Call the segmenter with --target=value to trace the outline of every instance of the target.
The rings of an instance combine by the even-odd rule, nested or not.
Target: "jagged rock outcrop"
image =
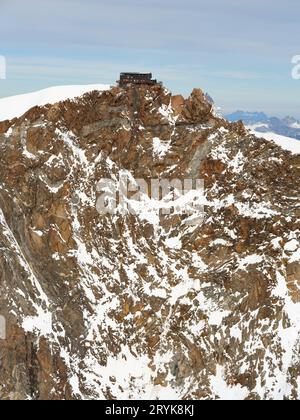
[[[23,117],[0,124],[0,313],[7,319],[7,339],[0,342],[0,399],[190,398],[195,399],[235,398],[240,399],[296,399],[300,397],[300,234],[299,179],[300,157],[249,134],[241,123],[230,123],[215,114],[212,103],[196,88],[189,98],[174,96],[161,86],[140,87],[89,93],[78,99],[29,110]],[[99,213],[96,208],[98,181],[103,178],[115,179],[123,173],[135,179],[205,179],[205,218],[190,224],[186,214],[179,210],[173,214],[161,215],[145,199],[142,213],[117,212],[113,215]]]

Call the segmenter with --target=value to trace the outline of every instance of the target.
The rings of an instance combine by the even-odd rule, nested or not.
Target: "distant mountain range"
[[[286,117],[282,119],[275,117],[268,117],[265,113],[261,112],[252,112],[236,111],[236,112],[223,116],[228,120],[233,122],[241,120],[243,121],[245,125],[253,129],[259,133],[267,133],[272,132],[283,136],[295,138],[300,141],[300,122],[292,117]]]

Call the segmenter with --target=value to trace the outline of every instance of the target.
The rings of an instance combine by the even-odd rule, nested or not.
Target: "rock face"
[[[201,399],[300,399],[300,214],[299,197],[300,155],[293,155],[270,142],[258,139],[247,132],[241,123],[230,123],[215,115],[212,104],[200,90],[194,90],[188,99],[172,95],[162,86],[140,87],[89,93],[78,99],[29,110],[22,118],[0,123],[0,315],[6,317],[6,340],[0,340],[0,400],[31,399],[35,400],[160,398]],[[98,181],[103,178],[115,179],[123,173],[135,179],[203,179],[205,183],[205,211],[203,220],[190,224],[185,213],[180,211],[166,215],[158,214],[145,199],[143,212],[117,211],[113,214],[99,214],[96,208]]]

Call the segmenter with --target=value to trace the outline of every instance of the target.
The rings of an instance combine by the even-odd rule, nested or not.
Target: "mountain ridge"
[[[251,135],[241,123],[231,123],[215,115],[212,104],[200,89],[195,89],[187,100],[179,95],[174,96],[162,86],[146,87],[131,86],[126,89],[115,87],[101,92],[92,91],[79,98],[32,108],[19,118],[0,123],[0,199],[1,283],[0,308],[7,321],[7,339],[0,343],[0,356],[3,367],[0,372],[0,399],[55,399],[78,400],[101,399],[295,399],[300,398],[299,329],[300,286],[299,282],[300,238],[299,187],[294,180],[299,176],[300,158],[270,142]],[[125,173],[131,183],[136,179],[204,179],[206,196],[198,196],[205,204],[205,217],[193,225],[188,224],[184,207],[171,214],[161,216],[146,195],[142,197],[143,211],[134,214],[117,210],[112,214],[99,214],[96,209],[98,181],[108,177],[114,182]],[[137,206],[130,196],[128,205]]]

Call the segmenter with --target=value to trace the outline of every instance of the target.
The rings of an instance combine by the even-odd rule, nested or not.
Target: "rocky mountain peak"
[[[217,116],[211,100],[198,88],[186,99],[179,95],[174,96],[161,85],[147,86],[131,86],[126,88],[114,87],[103,92],[93,91],[73,100],[32,108],[21,117],[0,123],[0,315],[6,318],[6,340],[0,340],[0,399],[186,398],[199,399],[231,398],[246,399],[299,398],[300,248],[299,170],[300,157],[247,132],[242,123],[231,123]],[[125,206],[107,214],[98,211],[99,181],[110,178],[114,186],[124,175],[131,185],[137,180],[204,180],[204,190],[195,190],[192,200],[202,205],[202,218],[187,213],[180,194],[173,212],[162,214],[162,201],[141,194],[138,200],[128,197]]]

